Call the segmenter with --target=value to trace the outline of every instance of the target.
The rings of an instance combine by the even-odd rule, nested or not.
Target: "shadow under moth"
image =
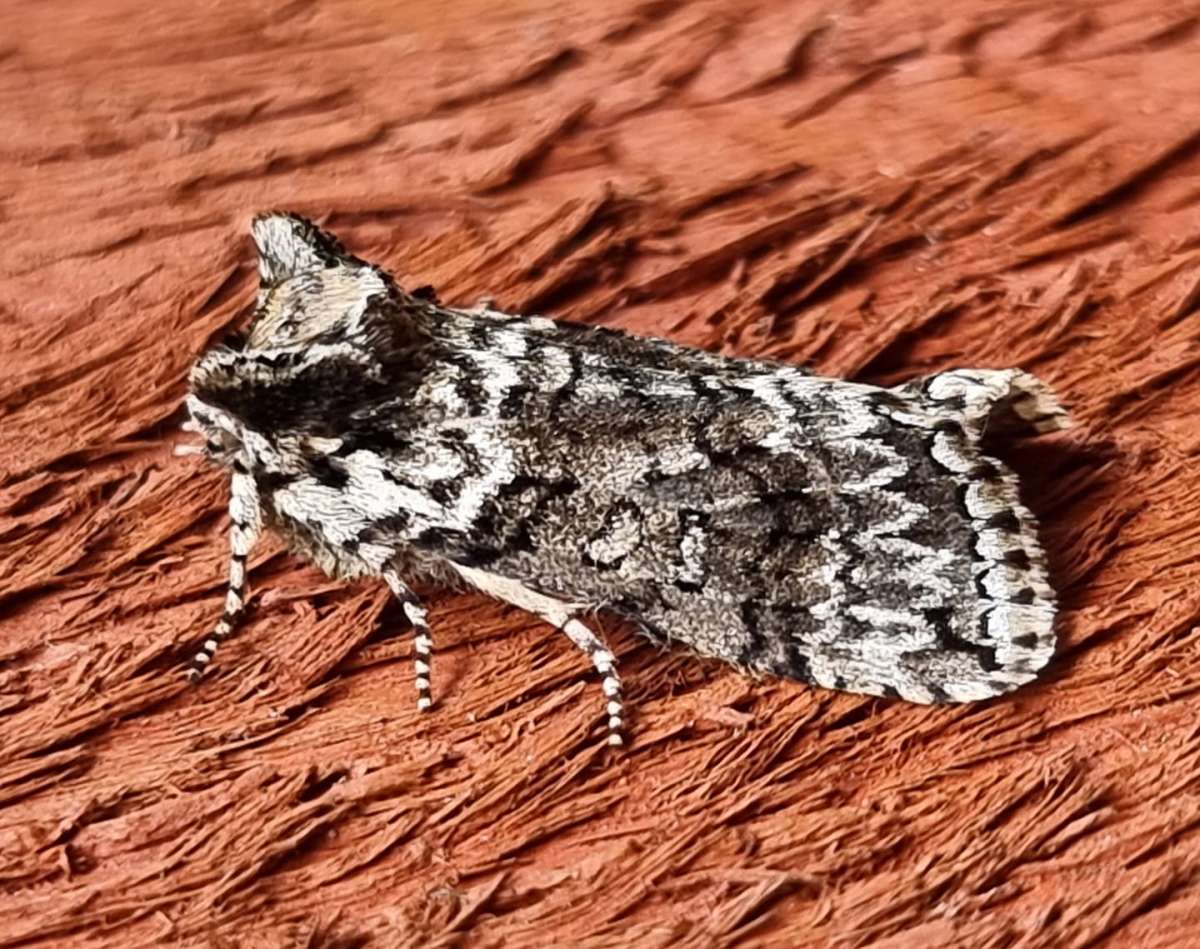
[[[224,614],[191,663],[198,678],[245,609],[247,555],[267,526],[335,578],[381,576],[398,598],[413,629],[418,707],[430,708],[432,637],[412,580],[471,587],[532,613],[562,630],[589,658],[601,677],[610,744],[622,744],[623,710],[615,657],[582,617],[603,609],[629,619],[651,639],[728,661],[747,672],[775,674],[830,688],[925,703],[983,700],[1030,682],[1053,655],[1055,603],[1034,518],[1018,497],[1016,475],[982,448],[981,439],[1022,436],[1062,428],[1067,419],[1050,390],[1023,370],[957,369],[887,388],[819,377],[793,366],[724,356],[598,327],[439,304],[428,291],[405,292],[386,272],[349,254],[336,239],[298,216],[272,213],[254,220],[261,284],[249,332],[204,352],[191,371],[187,429],[205,440],[196,450],[231,470],[231,560]]]

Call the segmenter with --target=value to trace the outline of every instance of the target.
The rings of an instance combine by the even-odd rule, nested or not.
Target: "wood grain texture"
[[[1200,6],[1135,0],[1100,2],[677,2],[361,3],[315,0],[253,4],[69,0],[0,6],[0,322],[0,946],[164,945],[982,946],[1191,945],[1200,911],[1200,568],[1200,494],[1193,471],[1200,437]],[[267,543],[251,560],[251,619],[201,687],[187,687],[181,665],[221,610],[228,489],[219,473],[171,455],[187,367],[208,341],[241,320],[255,285],[247,222],[270,207],[305,212],[413,285],[433,284],[446,302],[545,311],[734,353],[809,363],[819,371],[883,384],[956,365],[1025,367],[1052,383],[1075,413],[1077,429],[1009,452],[1039,518],[1063,600],[1060,653],[1044,682],[989,705],[930,709],[744,678],[723,665],[657,651],[612,619],[600,623],[620,657],[635,744],[615,758],[590,731],[598,685],[582,657],[554,630],[472,595],[432,595],[439,707],[423,718],[413,708],[410,636],[383,584],[335,585]]]

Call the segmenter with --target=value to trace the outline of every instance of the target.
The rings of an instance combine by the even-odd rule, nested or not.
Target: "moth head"
[[[335,238],[298,215],[274,213],[256,217],[251,231],[259,254],[260,287],[255,314],[247,336],[247,345],[256,349],[300,345],[320,341],[354,340],[356,334],[364,333],[369,312],[395,289],[383,272],[348,253]]]

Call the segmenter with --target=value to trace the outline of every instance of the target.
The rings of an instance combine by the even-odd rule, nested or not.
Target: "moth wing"
[[[1014,472],[984,453],[980,441],[985,427],[1021,417],[1012,406],[1028,407],[1024,374],[977,373],[933,383],[933,396],[921,389],[890,392],[779,373],[763,382],[797,409],[789,418],[766,397],[710,375],[691,396],[591,398],[561,408],[518,467],[541,474],[487,502],[484,535],[459,537],[446,554],[559,595],[611,607],[657,636],[746,666],[831,687],[922,702],[976,700],[1005,692],[1033,678],[1053,652],[1054,600],[1033,516],[1020,502]],[[590,480],[578,491],[569,473],[581,472]]]
[[[690,567],[646,607],[646,615],[666,636],[692,642],[700,651],[739,655],[742,664],[835,688],[924,702],[978,700],[1008,691],[1032,679],[1053,654],[1055,602],[1034,517],[1020,500],[1016,475],[982,448],[983,433],[1030,434],[1062,427],[1066,416],[1044,386],[1023,372],[962,371],[943,374],[894,394],[841,390],[840,408],[813,432],[801,423],[766,456],[750,448],[711,454],[709,466],[657,483],[647,493],[686,503],[711,495],[728,501],[709,513],[702,529],[679,530],[678,559]],[[751,446],[755,425],[742,431]]]

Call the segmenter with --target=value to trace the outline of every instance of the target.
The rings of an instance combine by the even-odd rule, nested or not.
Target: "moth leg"
[[[573,642],[588,655],[596,669],[602,677],[602,688],[606,698],[606,710],[608,717],[608,745],[621,746],[624,742],[621,732],[623,727],[621,685],[615,664],[615,658],[600,638],[579,620],[573,617],[560,627]]]
[[[418,711],[428,711],[432,705],[430,685],[432,637],[427,622],[426,612],[419,599],[403,580],[392,571],[384,573],[384,578],[401,604],[406,617],[414,629],[414,657],[415,683],[418,695],[417,705]]]
[[[534,591],[517,581],[473,568],[452,564],[455,570],[472,585],[489,595],[534,614],[563,631],[581,649],[586,653],[601,676],[608,720],[608,745],[621,746],[624,742],[621,732],[623,728],[621,686],[614,656],[603,641],[574,615],[585,605],[560,600]]]
[[[262,513],[260,501],[254,481],[248,474],[235,472],[231,479],[231,495],[229,510],[231,516],[229,581],[223,613],[212,633],[192,659],[187,675],[190,681],[195,682],[202,676],[221,642],[231,634],[244,612],[246,596],[246,561],[262,530]]]

